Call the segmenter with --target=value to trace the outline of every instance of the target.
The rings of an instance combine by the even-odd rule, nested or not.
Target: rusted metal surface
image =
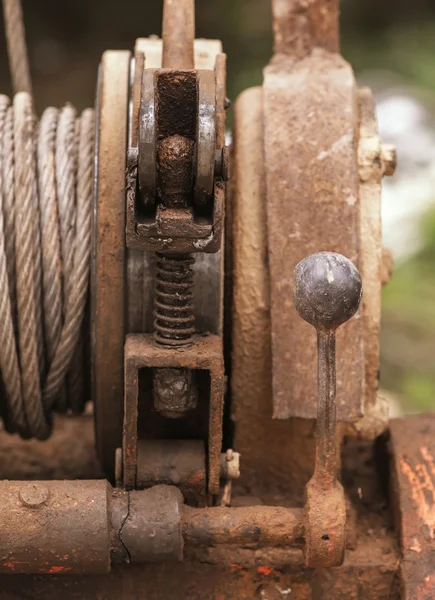
[[[391,499],[393,503],[397,529],[400,534],[400,546],[402,555],[401,570],[402,600],[428,600],[435,597],[435,414],[409,416],[404,419],[393,420],[390,425],[391,439]]]
[[[165,0],[164,4],[162,33],[163,43],[162,64],[163,68],[184,69],[194,69],[194,63],[195,16],[195,9],[194,0]]]
[[[313,473],[315,449],[315,427],[313,421],[293,419],[287,422],[272,419],[272,372],[270,318],[270,286],[267,258],[268,251],[267,232],[264,225],[267,221],[266,205],[265,172],[263,149],[263,95],[261,87],[244,91],[237,100],[234,110],[234,171],[231,185],[232,237],[232,276],[234,295],[232,310],[231,405],[232,417],[235,422],[234,447],[243,455],[243,469],[240,481],[255,494],[260,482],[274,492],[285,492],[290,505],[303,505],[305,486]]]
[[[58,599],[60,595],[66,599],[103,597],[109,600],[123,597],[142,598],[150,595],[158,600],[191,598],[195,600],[215,599],[221,596],[231,598],[261,598],[261,592],[276,592],[276,586],[284,590],[290,588],[294,597],[312,600],[399,600],[399,570],[400,560],[392,531],[387,518],[390,512],[380,491],[373,461],[373,448],[365,442],[346,447],[346,470],[343,476],[343,482],[358,514],[356,548],[347,550],[344,564],[341,568],[312,570],[303,568],[302,549],[289,547],[269,548],[251,548],[221,544],[215,547],[197,546],[189,542],[185,544],[185,561],[181,564],[115,566],[114,562],[124,562],[128,556],[120,543],[118,532],[128,512],[128,493],[112,490],[110,510],[113,573],[102,576],[68,577],[52,575],[44,576],[0,576],[0,599],[21,598],[24,590],[26,596],[43,600]],[[0,477],[11,477],[10,464],[23,477],[32,477],[36,472],[44,478],[55,472],[57,478],[99,476],[92,454],[91,421],[86,418],[68,420],[60,419],[60,423],[66,422],[69,439],[75,441],[73,450],[60,434],[64,427],[57,424],[54,437],[47,442],[21,441],[0,432],[0,453],[6,457],[1,463]],[[264,501],[285,504],[287,498],[271,497],[267,484],[257,492]],[[239,506],[250,506],[253,500],[236,492],[233,501]],[[31,449],[38,450],[38,465],[24,462]],[[66,459],[62,451],[69,449],[70,458]],[[23,448],[22,454],[18,454],[18,446]],[[20,471],[20,456],[24,457]],[[74,470],[70,463],[74,455]],[[115,500],[114,493],[121,496]]]
[[[110,570],[110,541],[108,523],[108,499],[109,487],[106,481],[68,481],[36,481],[31,483],[16,481],[0,481],[0,492],[2,507],[1,515],[0,572],[7,573],[102,573]]]
[[[274,568],[266,561],[261,561],[253,568],[244,567],[235,561],[222,567],[193,560],[187,563],[162,565],[132,565],[117,568],[112,574],[105,576],[69,577],[37,576],[0,577],[0,599],[21,598],[24,588],[34,600],[57,600],[61,597],[66,600],[88,599],[100,597],[109,600],[123,598],[138,600],[149,597],[158,600],[231,600],[285,600],[293,597],[298,600],[399,600],[400,596],[394,588],[394,568],[392,557],[383,557],[375,550],[376,558],[385,560],[383,569],[358,557],[341,568],[313,574],[289,567],[284,570]]]
[[[338,439],[336,430],[336,329],[355,315],[359,307],[362,290],[361,278],[357,270],[349,260],[339,254],[322,252],[306,257],[296,266],[293,281],[293,299],[295,307],[301,318],[316,328],[317,334],[318,359],[317,378],[318,390],[316,432],[316,458],[314,474],[307,486],[306,514],[307,518],[306,562],[309,567],[334,566],[342,564],[344,558],[346,511],[343,487],[338,481],[337,459]]]
[[[224,154],[225,136],[226,60],[216,47],[211,51],[213,43],[194,41],[194,1],[189,0],[178,3],[169,0],[164,4],[163,43],[138,40],[135,53],[142,52],[145,56],[145,69],[141,78],[134,76],[131,84],[137,89],[141,85],[141,98],[139,115],[133,110],[130,122],[130,147],[127,177],[127,211],[126,242],[130,249],[170,252],[218,252],[221,241],[224,194],[224,182],[228,175],[227,162]],[[140,199],[136,197],[136,181],[139,175]],[[175,212],[161,209],[175,207],[182,209]],[[168,193],[175,202],[168,202]],[[199,45],[208,47],[201,52]],[[181,193],[182,203],[177,198]],[[133,89],[133,99],[137,95]]]
[[[137,464],[138,419],[139,371],[143,369],[178,368],[196,371],[205,371],[209,373],[209,393],[207,451],[208,459],[208,493],[217,494],[219,490],[220,458],[222,439],[223,398],[224,386],[224,370],[221,338],[213,335],[205,336],[194,336],[192,345],[176,349],[157,344],[151,335],[127,335],[125,347],[125,380],[123,466],[124,487],[130,489],[135,488]]]
[[[264,154],[265,158],[271,309],[272,361],[274,417],[281,419],[293,417],[316,418],[315,344],[307,327],[291,309],[291,275],[295,266],[304,256],[323,250],[339,252],[357,264],[359,259],[358,220],[359,209],[356,152],[358,137],[357,88],[351,68],[339,55],[331,52],[338,48],[338,1],[320,0],[307,2],[275,2],[277,45],[283,47],[265,70],[263,89]],[[337,358],[337,418],[341,421],[355,421],[362,416],[364,369],[362,350],[362,331],[360,319],[355,319],[340,330]],[[305,340],[302,345],[295,344],[293,340]]]
[[[129,249],[170,252],[215,252],[220,248],[225,190],[223,178],[226,174],[225,168],[215,173],[216,152],[222,154],[224,146],[225,117],[225,86],[222,82],[222,77],[225,73],[225,59],[217,61],[217,72],[214,68],[202,70],[149,69],[145,52],[145,67],[141,83],[137,77],[133,77],[133,86],[142,85],[140,113],[139,119],[132,113],[130,130],[129,157],[127,173],[127,200],[126,241]],[[136,183],[138,175],[140,184],[138,195]],[[216,89],[217,83],[223,87],[223,92]],[[132,146],[138,138],[140,145]],[[133,133],[134,128],[139,128],[139,133]],[[194,142],[197,149],[193,152]]]
[[[93,246],[92,267],[92,337],[93,397],[96,414],[96,439],[99,456],[107,476],[113,479],[114,469],[115,449],[121,445],[122,426],[123,370],[124,321],[125,227],[125,174],[129,71],[130,65],[130,52],[105,52],[101,63],[97,104],[97,143]]]
[[[195,323],[197,331],[205,331],[215,334],[221,334],[222,328],[223,263],[221,250],[214,254],[197,253],[194,268],[194,304]],[[152,333],[154,320],[152,300],[150,292],[155,276],[155,261],[153,253],[143,252],[127,249],[128,318],[128,333]],[[223,147],[225,140],[225,101],[226,57],[222,52],[221,42],[213,40],[195,40],[195,68],[200,69],[216,69],[216,93],[218,97],[216,109],[218,147]],[[146,66],[152,69],[161,67],[162,40],[146,38],[136,40],[136,54],[147,54]],[[149,196],[154,205],[156,194],[154,190]],[[133,120],[135,110],[130,123],[131,130],[136,129]],[[140,176],[144,175],[144,169],[140,168]],[[155,161],[149,161],[155,168]],[[144,200],[143,189],[140,196]]]
[[[200,440],[139,440],[138,445],[137,472],[136,485],[138,489],[146,488],[159,484],[176,485],[182,493],[186,503],[195,506],[204,506],[206,499],[206,459],[204,442]]]
[[[119,533],[123,545],[128,549],[129,559],[133,562],[160,562],[181,561],[183,557],[183,541],[181,523],[181,506],[183,502],[183,496],[176,486],[158,485],[146,490],[129,492],[129,508],[128,515]]]
[[[170,135],[162,140],[158,147],[158,153],[157,158],[159,177],[159,189],[163,205],[169,208],[187,208],[189,205],[189,193],[191,192],[192,174],[192,164],[194,153],[195,144],[192,140],[180,135]]]
[[[198,546],[237,545],[302,547],[304,532],[304,510],[294,510],[277,507],[225,508],[194,508],[183,505],[183,497],[178,487],[167,485],[156,485],[149,489],[129,492],[114,489],[104,480],[87,481],[0,482],[3,501],[0,573],[91,574],[109,572],[112,562],[162,562],[183,560],[184,542]]]
[[[358,91],[358,106],[360,118],[360,131],[358,147],[359,199],[360,204],[359,229],[360,246],[359,251],[359,267],[363,281],[364,293],[362,304],[362,316],[364,343],[365,386],[364,391],[365,415],[363,420],[369,425],[380,411],[376,411],[379,373],[379,344],[381,313],[382,265],[381,185],[382,176],[381,141],[378,134],[374,99],[371,90],[365,88]],[[386,426],[388,414],[385,410],[385,415],[381,422],[376,424],[377,434],[381,433],[382,426]]]
[[[286,54],[299,59],[305,57],[316,48],[323,48],[331,52],[339,52],[339,0],[272,0],[274,39],[274,51],[276,55]]]
[[[196,260],[190,255],[173,255],[169,256],[158,253],[156,263],[156,282],[154,292],[155,319],[154,324],[155,329],[154,334],[156,342],[175,348],[191,343],[193,334],[195,330],[195,321],[193,309],[193,273],[192,266]],[[175,368],[173,369],[156,369],[153,374],[154,407],[164,416],[168,418],[181,418],[186,412],[195,408],[198,402],[198,393],[194,372],[185,369]],[[180,203],[185,206],[185,200],[181,196]]]
[[[258,546],[302,546],[304,537],[304,509],[291,509],[279,507],[268,507],[264,506],[235,508],[195,508],[184,506],[183,511],[183,534],[186,542],[191,542],[197,545],[236,544],[243,546],[250,544]]]

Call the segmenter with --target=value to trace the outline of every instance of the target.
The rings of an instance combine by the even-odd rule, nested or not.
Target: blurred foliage
[[[93,102],[97,67],[102,52],[108,48],[132,48],[136,37],[160,34],[163,0],[142,3],[137,0],[107,0],[103,3],[93,0],[70,0],[66,3],[55,0],[22,0],[37,103],[41,109],[48,104],[59,105],[70,99],[79,109]],[[343,52],[358,70],[369,68],[385,67],[426,86],[435,87],[435,72],[430,61],[435,30],[435,7],[434,0],[342,0],[342,28]],[[229,59],[228,87],[229,97],[233,99],[246,87],[261,84],[263,67],[267,64],[272,52],[271,0],[196,0],[196,21],[197,37],[220,38]],[[5,94],[10,92],[4,37],[0,36],[0,88]]]
[[[435,225],[435,210],[431,210],[421,221],[421,234],[424,245],[421,251],[396,269],[392,279],[383,291],[383,316],[381,340],[381,380],[382,386],[398,394],[406,410],[424,411],[435,407]]]
[[[373,69],[389,71],[401,77],[409,85],[413,85],[427,91],[435,91],[434,45],[435,35],[435,15],[431,21],[394,26],[377,35],[369,36],[362,34],[354,35],[345,29],[342,38],[343,53],[357,72],[367,69]]]

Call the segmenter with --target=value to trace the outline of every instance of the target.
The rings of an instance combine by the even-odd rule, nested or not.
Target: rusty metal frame
[[[125,489],[133,489],[136,485],[138,429],[137,423],[138,413],[138,374],[140,369],[151,368],[184,368],[194,370],[204,370],[210,372],[209,428],[207,444],[208,448],[207,458],[208,462],[208,493],[213,494],[219,493],[220,465],[220,458],[222,442],[223,403],[224,385],[224,369],[222,343],[222,339],[217,335],[195,336],[192,345],[176,349],[157,344],[152,335],[131,334],[126,337],[124,366],[125,380],[124,413],[123,444],[123,483]]]
[[[127,172],[126,181],[126,243],[128,248],[135,250],[175,252],[201,252],[214,253],[221,247],[225,190],[224,180],[228,176],[224,167],[219,173],[215,165],[216,157],[225,164],[224,148],[225,144],[225,94],[226,64],[225,55],[216,54],[213,69],[194,69],[197,80],[197,122],[196,127],[197,149],[194,164],[194,206],[183,210],[168,210],[156,205],[156,151],[158,132],[155,125],[160,105],[165,100],[159,97],[157,80],[161,76],[170,75],[174,80],[174,91],[178,89],[180,75],[193,72],[152,67],[148,65],[147,54],[136,50],[131,84],[132,108],[130,115]],[[197,218],[195,205],[202,210],[210,204],[209,197],[212,197],[211,215]],[[141,214],[141,205],[152,213]],[[136,185],[139,171],[139,187]],[[139,189],[141,198],[137,197]]]

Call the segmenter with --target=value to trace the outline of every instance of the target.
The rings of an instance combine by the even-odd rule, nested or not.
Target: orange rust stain
[[[61,573],[71,571],[71,567],[59,566],[52,566],[48,569],[39,569],[40,573],[41,572],[52,574]]]
[[[230,565],[232,569],[237,570],[243,570],[244,568],[243,566],[236,563],[233,563]]]
[[[426,446],[422,446],[424,447],[421,447],[421,452],[422,456],[426,461],[429,465],[430,470],[433,477],[434,479],[435,477],[435,459],[428,448]]]
[[[274,570],[275,569],[269,566],[260,566],[257,568],[257,572],[268,577]]]
[[[203,475],[202,471],[197,471],[189,478],[187,483],[190,485],[194,485],[201,482],[203,479]]]
[[[421,454],[425,462],[419,463],[414,468],[403,458],[400,459],[400,466],[403,473],[409,480],[411,491],[411,496],[415,504],[417,513],[420,518],[427,527],[429,531],[429,537],[435,540],[435,467],[434,460],[429,451],[426,447],[421,447]]]

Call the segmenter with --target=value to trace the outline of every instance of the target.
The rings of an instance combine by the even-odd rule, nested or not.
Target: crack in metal
[[[121,524],[121,525],[117,533],[120,542],[125,551],[126,555],[126,563],[129,564],[131,563],[131,556],[129,551],[128,548],[124,542],[122,538],[122,531],[130,515],[130,494],[127,494],[127,500],[128,498],[127,507],[127,513]]]

